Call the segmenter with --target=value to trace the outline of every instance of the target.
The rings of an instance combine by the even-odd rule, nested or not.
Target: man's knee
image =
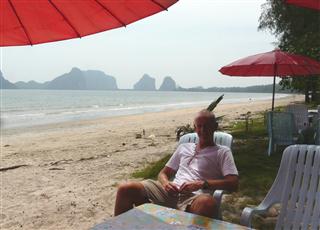
[[[203,194],[199,196],[194,200],[195,201],[191,204],[194,206],[201,208],[214,208],[216,206],[216,202],[214,198],[213,197],[213,196],[207,194]]]
[[[140,205],[147,202],[148,200],[146,199],[144,187],[141,183],[137,182],[130,182],[128,183],[124,183],[119,185],[117,192],[116,199],[114,214],[116,216],[127,211],[131,209],[135,206]]]
[[[190,212],[197,214],[202,215],[209,217],[216,217],[217,215],[217,204],[215,200],[212,195],[207,194],[203,194],[199,196],[192,202],[190,209]]]
[[[128,182],[126,183],[120,184],[117,191],[117,194],[121,196],[125,196],[127,197],[134,196],[132,197],[143,196],[144,194],[144,187],[141,183],[137,182]]]

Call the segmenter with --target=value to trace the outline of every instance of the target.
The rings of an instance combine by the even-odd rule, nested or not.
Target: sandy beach
[[[1,153],[1,196],[0,229],[88,229],[112,216],[116,190],[118,184],[132,179],[131,173],[168,154],[173,152],[176,146],[175,135],[176,126],[192,124],[194,115],[202,108],[185,109],[143,114],[64,123],[41,126],[20,130],[2,130]],[[271,100],[219,105],[215,111],[217,116],[224,115],[222,127],[249,111],[253,113],[271,108]],[[285,98],[276,99],[276,106],[285,105],[295,101],[302,101],[304,96],[290,96]],[[146,136],[136,139],[136,133],[141,134],[144,128]]]

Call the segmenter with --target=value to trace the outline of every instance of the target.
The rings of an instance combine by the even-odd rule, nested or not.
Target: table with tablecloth
[[[249,229],[249,228],[235,224],[219,220],[209,218],[181,211],[174,209],[161,206],[153,204],[144,204],[126,212],[116,217],[110,219],[104,222],[93,227],[92,230],[113,229],[122,230],[151,229],[173,230],[182,229],[196,230],[211,229],[239,230]]]

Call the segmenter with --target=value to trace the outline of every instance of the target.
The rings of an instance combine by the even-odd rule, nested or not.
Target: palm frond
[[[222,94],[218,99],[214,101],[208,106],[206,110],[211,111],[215,110],[214,109],[223,98],[224,94]]]

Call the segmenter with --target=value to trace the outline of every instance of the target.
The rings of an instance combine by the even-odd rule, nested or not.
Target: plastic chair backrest
[[[320,119],[317,119],[315,129],[315,143],[316,145],[320,145]]]
[[[226,146],[230,148],[231,149],[232,147],[233,139],[232,135],[227,133],[223,132],[216,131],[214,134],[214,141],[216,144]],[[179,140],[179,144],[184,143],[198,143],[199,139],[197,133],[190,133],[183,135]]]
[[[293,144],[294,142],[294,135],[293,137],[294,129],[294,118],[292,113],[284,112],[270,112],[267,114],[268,124],[268,134],[270,139],[271,137],[275,145],[276,144],[280,144],[284,145],[288,144]]]
[[[297,129],[298,132],[302,130],[307,127],[309,123],[308,118],[308,109],[306,105],[300,104],[291,104],[293,105],[288,105],[286,108],[286,112],[290,112],[294,114],[295,125]]]
[[[252,218],[254,214],[265,214],[271,206],[277,203],[281,205],[280,213],[278,217],[275,229],[297,229],[301,230],[314,229],[319,229],[320,225],[320,146],[314,145],[291,145],[284,150],[277,175],[271,187],[263,201],[256,207],[247,207],[243,210],[240,221],[241,224],[246,226],[251,227]]]
[[[181,145],[179,144],[186,143],[198,143],[198,137],[197,133],[189,133],[187,134],[186,134],[180,137],[179,142],[178,144]]]
[[[276,178],[267,196],[271,193],[273,193],[275,197],[275,201],[277,201],[277,197],[281,197],[280,203],[281,207],[280,213],[277,220],[276,229],[319,229],[320,225],[320,146],[314,145],[293,145],[285,148],[282,158],[279,170]]]
[[[317,124],[318,119],[320,119],[320,105],[318,105],[317,108],[317,113],[314,113],[312,117],[312,126],[314,126],[314,128]]]
[[[233,136],[230,134],[224,132],[220,132],[216,131],[214,134],[214,141],[215,143],[220,145],[229,147],[231,150],[233,141]]]

